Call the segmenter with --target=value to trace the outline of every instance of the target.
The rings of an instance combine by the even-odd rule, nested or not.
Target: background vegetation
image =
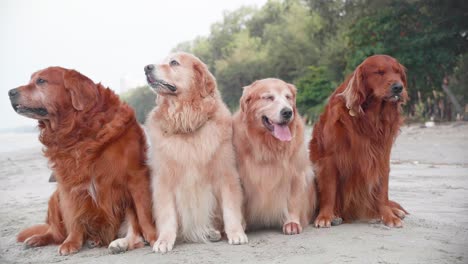
[[[439,120],[452,120],[457,114],[464,114],[468,93],[468,1],[460,0],[440,1],[436,0],[271,0],[260,8],[244,7],[225,13],[223,20],[212,25],[210,34],[178,45],[174,50],[194,53],[206,63],[216,78],[224,100],[231,110],[237,109],[242,88],[255,80],[270,77],[276,77],[295,84],[298,89],[297,104],[302,114],[313,121],[321,111],[329,95],[366,57],[375,54],[387,54],[396,58],[407,68],[409,92],[411,99],[405,109],[409,119],[424,120],[431,118]],[[135,107],[141,121],[154,104],[154,97],[147,88],[139,88],[122,96]],[[448,81],[448,86],[461,106],[461,110],[455,108],[442,88],[444,79]]]

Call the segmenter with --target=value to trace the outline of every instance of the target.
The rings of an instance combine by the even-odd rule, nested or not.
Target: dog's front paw
[[[397,208],[392,208],[392,212],[399,218],[402,220],[405,218],[406,214],[405,212]]]
[[[403,222],[400,218],[400,217],[392,213],[393,214],[389,214],[382,217],[382,220],[385,225],[389,227],[394,227],[399,228],[403,227]]]
[[[108,247],[110,253],[115,254],[122,253],[126,251],[138,248],[144,247],[144,242],[142,237],[140,236],[136,236],[132,237],[126,237],[117,239],[111,242]]]
[[[161,235],[158,240],[154,243],[153,247],[153,251],[155,252],[164,253],[171,251],[173,249],[175,242],[175,240],[176,236],[163,236]]]
[[[302,227],[299,223],[295,222],[288,222],[283,225],[283,233],[287,235],[293,235],[300,234],[302,231]]]
[[[232,245],[237,245],[244,244],[248,243],[248,238],[244,231],[242,229],[241,231],[233,232],[226,233],[228,238],[228,243]]]
[[[25,248],[36,247],[44,246],[49,244],[51,240],[49,234],[45,234],[43,235],[34,235],[25,240],[23,245],[24,245]]]
[[[76,253],[80,250],[81,246],[81,244],[73,241],[67,241],[69,242],[65,242],[59,246],[59,254],[63,256],[72,254]]]
[[[113,241],[109,244],[108,248],[110,252],[110,253],[115,254],[122,253],[128,250],[129,246],[128,240],[125,238],[121,238]]]
[[[319,228],[323,228],[323,227],[327,228],[331,227],[332,219],[333,221],[333,215],[331,214],[324,213],[320,213],[315,220],[314,225],[315,227]]]
[[[153,247],[153,251],[155,252],[164,253],[171,251],[172,251],[174,244],[174,243],[169,242],[165,240],[157,240],[154,245]]]
[[[393,208],[390,206],[383,206],[380,211],[381,213],[381,217],[382,221],[386,226],[391,227],[396,227],[398,228],[403,227],[403,222],[400,215],[399,214],[395,214],[393,209],[397,209],[398,208]]]
[[[396,201],[389,200],[387,204],[387,206],[391,208],[392,212],[402,220],[406,217],[405,216],[409,214],[399,203],[395,202]]]

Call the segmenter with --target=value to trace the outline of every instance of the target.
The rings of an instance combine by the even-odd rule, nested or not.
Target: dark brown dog
[[[318,184],[320,211],[315,221],[315,227],[329,227],[333,218],[341,217],[346,221],[358,219],[382,219],[385,225],[393,227],[401,227],[403,218],[407,212],[397,203],[388,199],[388,189],[390,166],[390,152],[403,120],[400,114],[402,105],[407,99],[405,69],[394,58],[384,55],[376,55],[366,59],[354,72],[332,95],[320,119],[314,126],[313,137],[310,143],[310,159],[314,164]]]
[[[32,247],[48,245],[53,243],[60,244],[59,254],[66,255],[79,251],[85,241],[91,241],[93,245],[108,245],[112,253],[143,246],[142,234],[147,243],[154,243],[156,235],[152,212],[149,171],[146,165],[146,143],[143,132],[135,118],[134,111],[126,104],[121,102],[111,90],[93,82],[76,71],[57,67],[50,67],[33,74],[28,84],[9,91],[10,100],[15,111],[24,116],[39,120],[40,140],[45,146],[44,151],[57,181],[57,189],[50,199],[46,224],[37,225],[23,230],[17,237],[18,241]],[[124,238],[117,239],[119,228],[127,233]]]

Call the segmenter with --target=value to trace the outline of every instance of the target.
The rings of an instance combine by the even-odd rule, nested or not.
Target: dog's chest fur
[[[149,134],[151,139],[152,154],[151,161],[156,174],[152,177],[160,178],[156,181],[161,180],[166,180],[170,179],[173,183],[170,192],[174,195],[174,199],[178,213],[179,223],[179,235],[183,240],[192,241],[206,241],[209,234],[213,228],[213,217],[214,211],[217,206],[217,201],[215,197],[216,187],[212,179],[213,172],[209,170],[210,166],[209,164],[215,157],[224,139],[223,134],[223,127],[214,120],[209,120],[194,132],[188,133],[177,133],[173,134],[166,132],[162,127],[155,119],[149,126],[151,130]]]
[[[255,224],[262,226],[281,226],[287,213],[287,199],[290,195],[290,181],[287,161],[279,161],[275,164],[268,164],[260,165],[253,159],[246,158],[240,167],[240,172],[245,190],[245,199],[247,203],[246,214],[246,220],[249,226],[256,228]]]
[[[221,130],[214,122],[209,120],[204,125],[194,132],[188,133],[170,134],[159,128],[160,127],[151,132],[153,152],[157,160],[166,159],[172,160],[181,166],[194,165],[205,165],[213,159],[213,156],[218,149],[222,142]],[[165,157],[157,157],[161,155]]]

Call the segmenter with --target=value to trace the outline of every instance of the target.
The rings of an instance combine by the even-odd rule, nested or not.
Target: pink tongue
[[[287,125],[283,125],[273,124],[274,128],[273,133],[274,136],[281,141],[291,141],[292,138],[291,135],[289,127]]]

